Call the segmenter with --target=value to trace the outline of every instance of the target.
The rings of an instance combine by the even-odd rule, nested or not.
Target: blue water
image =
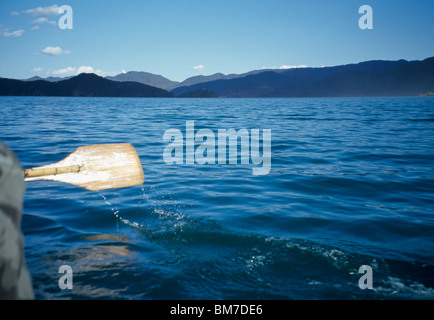
[[[434,299],[434,99],[429,97],[411,98],[250,99],[175,99],[0,97],[0,139],[14,150],[25,168],[57,162],[82,145],[128,142],[136,146],[145,174],[145,183],[141,186],[96,192],[57,182],[27,182],[22,227],[26,239],[25,250],[36,299]],[[166,129],[179,129],[184,135],[187,120],[194,120],[196,131],[204,127],[217,133],[218,129],[272,129],[271,169],[268,175],[256,176],[252,174],[253,164],[165,164],[162,154],[168,143],[162,141]],[[73,290],[59,289],[60,265],[70,265],[73,271]],[[373,270],[373,288],[362,290],[359,286],[359,268],[368,264]]]

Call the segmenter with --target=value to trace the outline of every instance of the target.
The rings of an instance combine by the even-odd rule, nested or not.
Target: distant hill
[[[195,76],[188,78],[179,84],[177,87],[188,86],[189,86],[201,83],[207,82],[224,79],[229,79],[233,78],[231,76],[227,76],[221,73],[217,73],[212,75],[207,76],[201,75]]]
[[[22,80],[25,81],[30,81],[43,80],[51,82],[56,82],[66,80],[72,78],[72,76],[68,77],[60,78],[62,77],[55,77],[51,76],[46,78],[44,78],[37,76],[32,77],[27,79]]]
[[[246,77],[247,76],[256,74],[264,72],[270,70],[268,69],[265,69],[261,70],[254,70],[246,73],[240,74],[233,74],[225,75],[221,73],[217,73],[207,76],[201,75],[190,77],[178,84],[176,88],[180,87],[184,87],[191,86],[197,84],[214,81],[217,80],[227,80]],[[282,72],[282,70],[273,70],[276,72]]]
[[[265,70],[255,70],[247,73],[241,74],[233,74],[225,75],[221,73],[212,74],[207,76],[201,75],[190,77],[181,82],[173,81],[166,78],[162,76],[146,72],[135,71],[131,71],[124,73],[119,74],[115,76],[110,76],[104,77],[107,79],[120,82],[129,81],[137,82],[163,89],[168,90],[172,90],[179,87],[189,86],[197,84],[202,83],[208,82],[216,80],[223,80],[238,78],[253,74],[259,73]],[[49,80],[47,78],[43,80]]]
[[[175,95],[179,96],[189,92],[196,92],[200,90],[209,90],[221,97],[317,97],[358,96],[409,96],[420,95],[434,91],[434,57],[419,61],[408,61],[404,60],[394,61],[386,61],[378,60],[331,67],[315,68],[299,68],[287,70],[274,70],[254,71],[243,76],[230,79],[222,79],[179,87],[172,90]]]
[[[34,76],[32,77],[27,79],[23,79],[23,81],[31,81],[44,80],[44,79],[38,76]]]
[[[131,72],[122,73],[115,76],[108,76],[104,78],[114,81],[124,82],[129,81],[137,82],[166,90],[171,90],[175,88],[179,85],[180,82],[172,81],[160,75],[156,75],[151,73],[145,72],[129,71]]]
[[[64,96],[87,97],[172,97],[173,94],[165,90],[135,82],[118,82],[105,79],[94,74],[88,74],[84,73],[69,79],[56,82],[51,82],[43,80],[29,81],[25,81],[10,79],[0,78],[0,95],[5,96]]]

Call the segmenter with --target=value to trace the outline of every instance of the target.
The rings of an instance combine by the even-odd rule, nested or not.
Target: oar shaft
[[[24,170],[24,174],[25,178],[38,177],[68,173],[76,173],[80,172],[82,166],[76,165],[73,166],[65,167],[43,168],[36,168],[28,169]]]

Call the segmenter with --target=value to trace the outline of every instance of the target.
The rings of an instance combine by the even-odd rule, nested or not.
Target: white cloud
[[[18,31],[8,32],[6,31],[2,32],[3,37],[19,37],[26,31],[22,30],[16,30]]]
[[[35,68],[29,71],[31,73],[39,73],[43,71],[43,69],[39,67]]]
[[[68,68],[64,68],[56,70],[51,70],[47,72],[48,75],[63,76],[67,76],[76,75],[76,68],[72,67],[66,67]]]
[[[31,28],[31,30],[35,30],[39,29],[39,26],[35,26]]]
[[[204,66],[202,65],[196,65],[198,66],[193,66],[193,70],[203,70],[204,68]]]
[[[60,15],[59,10],[59,6],[57,5],[51,5],[53,6],[45,7],[39,7],[32,9],[21,11],[28,14],[29,14],[33,16],[47,17],[51,17]]]
[[[19,12],[16,12],[14,11],[10,13],[12,16],[19,16]]]
[[[279,67],[262,67],[262,69],[278,69],[283,70],[299,68],[308,68],[308,66],[306,65],[283,65]]]
[[[45,17],[41,17],[41,18],[36,19],[31,22],[34,24],[41,24],[45,23],[55,26],[58,24],[55,21],[49,20]]]
[[[49,46],[45,48],[41,51],[42,54],[50,56],[57,56],[65,54],[69,54],[71,52],[68,50],[64,50],[58,46],[54,47]]]
[[[77,74],[86,73],[93,73],[98,74],[103,72],[100,70],[94,70],[94,68],[90,66],[80,66],[77,70]]]
[[[305,65],[283,65],[278,68],[280,69],[287,69],[302,68],[306,68],[309,66]]]

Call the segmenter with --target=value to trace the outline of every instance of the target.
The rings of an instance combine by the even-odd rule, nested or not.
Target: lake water
[[[93,192],[70,185],[49,181],[27,182],[22,225],[26,240],[25,252],[37,299],[434,299],[434,98],[225,99],[69,98],[36,97],[0,97],[0,139],[16,152],[24,168],[39,166],[59,161],[82,145],[129,142],[137,148],[145,174],[144,185],[121,189]],[[166,164],[162,156],[169,143],[162,140],[167,129],[179,129],[186,136],[186,121],[194,121],[195,130],[208,129],[217,134],[219,129],[248,129],[271,130],[271,171],[264,175],[252,175],[255,164]],[[73,269],[73,290],[60,290],[58,268],[67,264]],[[361,290],[359,284],[361,265],[371,266],[373,288]]]

